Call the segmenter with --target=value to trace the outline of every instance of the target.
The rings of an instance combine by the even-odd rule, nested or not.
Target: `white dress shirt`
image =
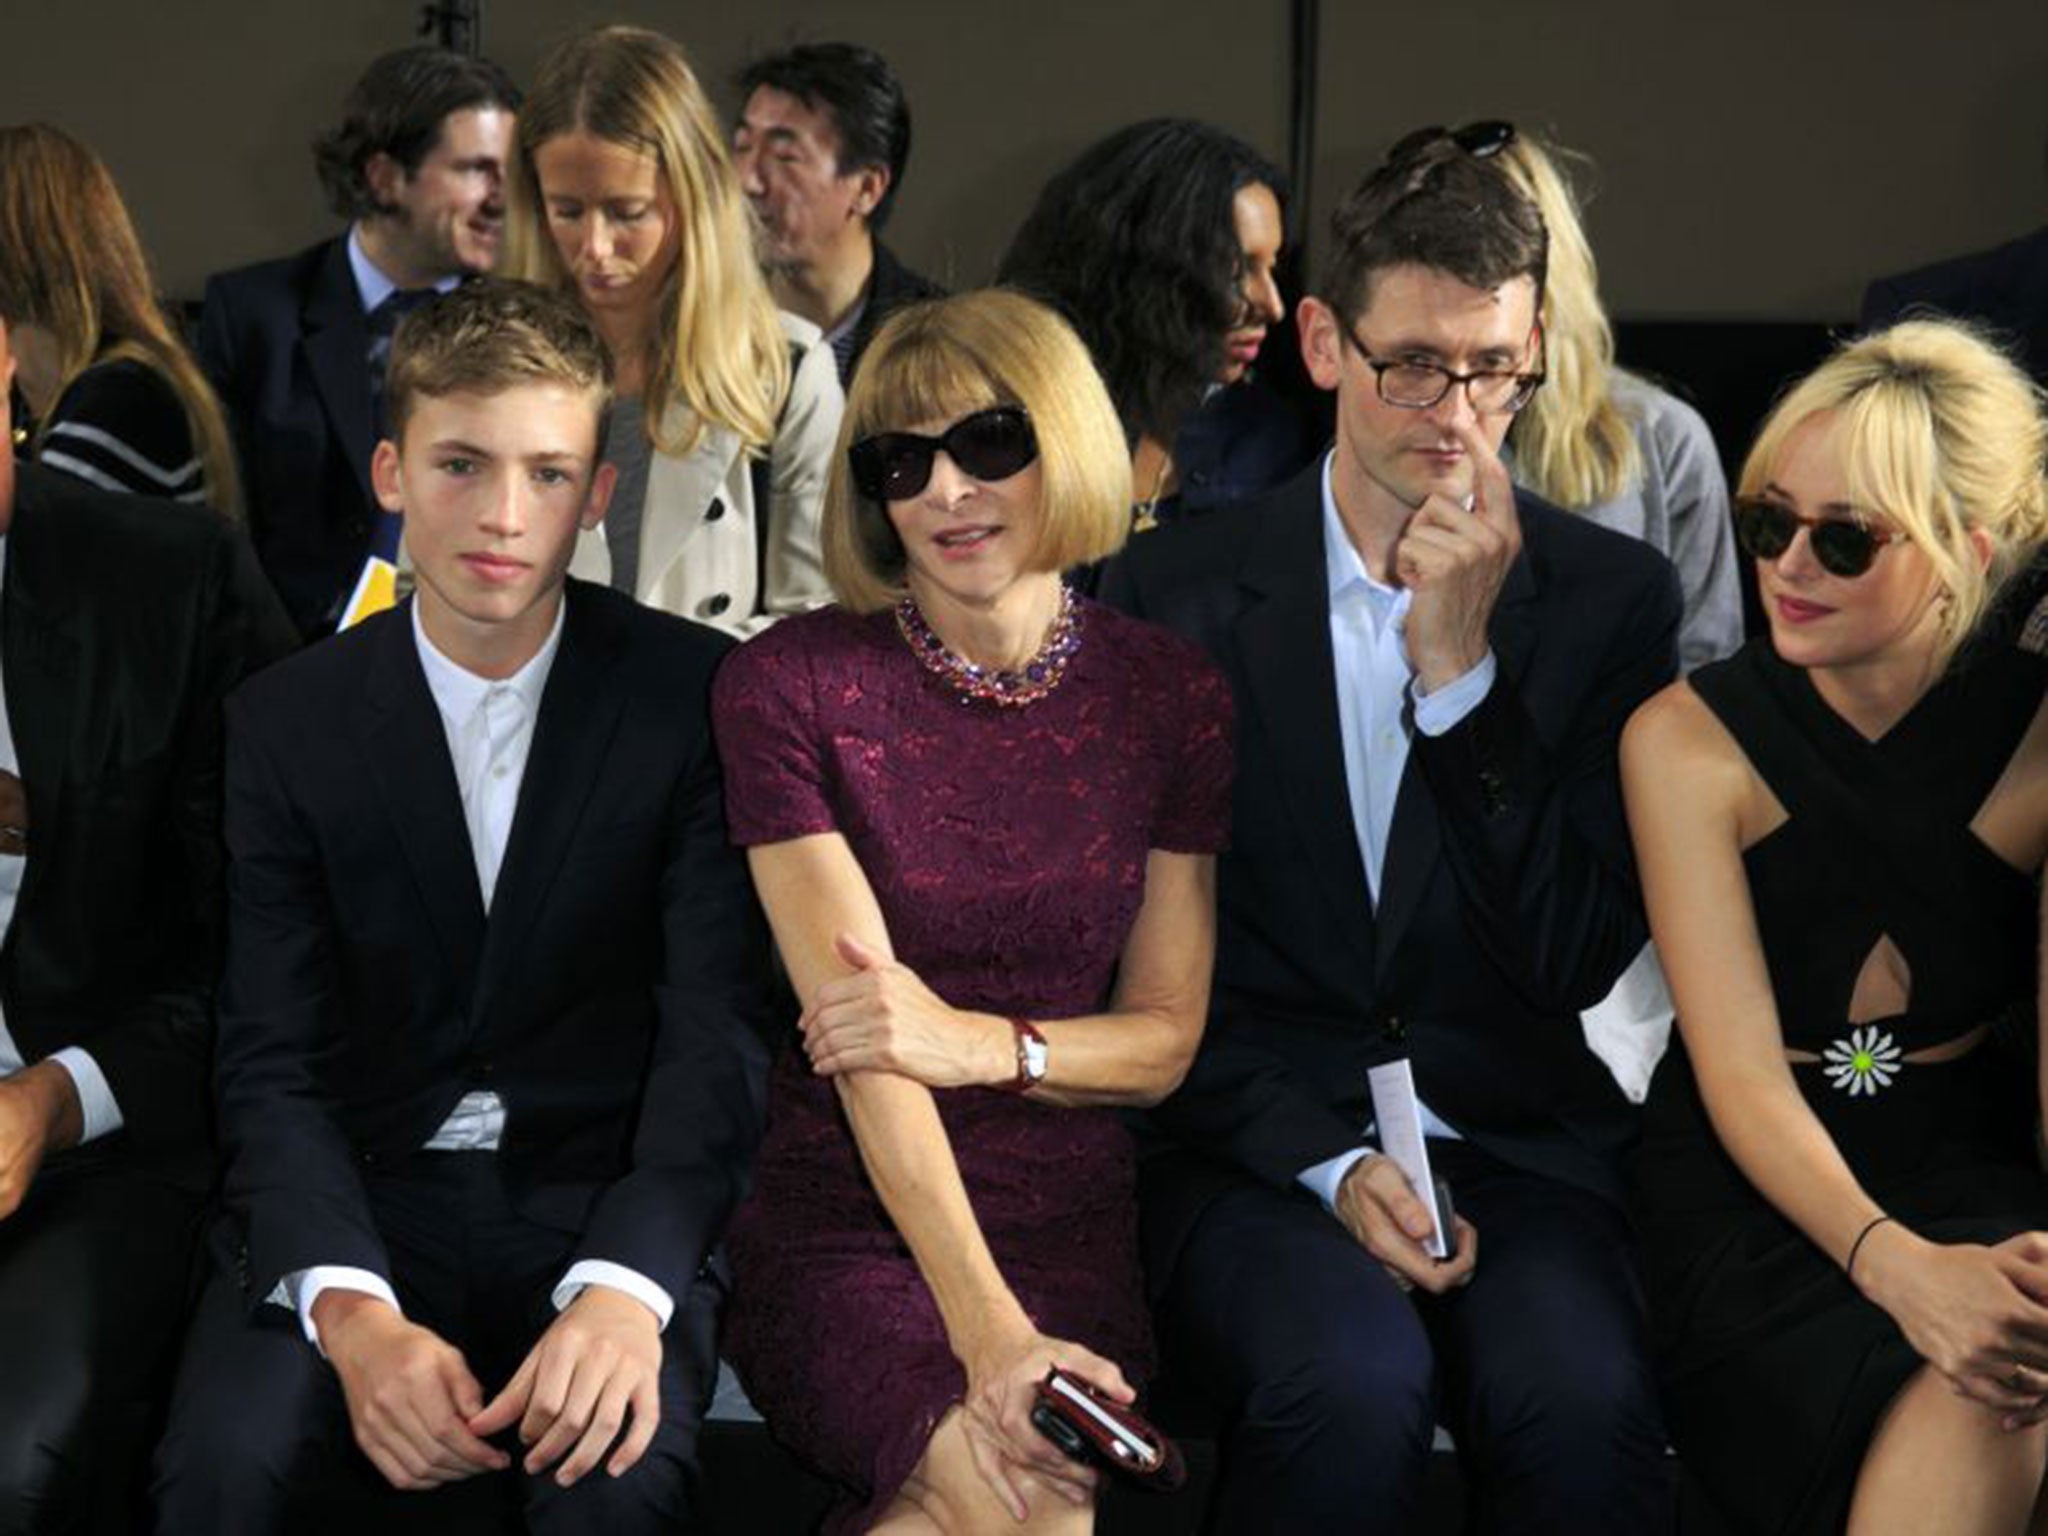
[[[120,1129],[124,1123],[120,1108],[95,1058],[85,1049],[75,1045],[61,1048],[47,1058],[65,1069],[72,1081],[80,1102],[82,1117],[81,1142],[90,1141]],[[23,856],[0,855],[0,944],[10,928],[26,864]],[[0,682],[0,769],[18,776],[20,767],[5,701],[4,682]],[[15,1074],[28,1064],[0,1012],[0,1079]],[[6,540],[0,535],[0,573],[4,573]],[[33,805],[28,812],[33,823]],[[9,451],[3,443],[0,452]]]
[[[1497,666],[1491,650],[1465,674],[1428,695],[1413,691],[1414,672],[1405,648],[1404,628],[1413,593],[1378,581],[1371,575],[1345,529],[1332,492],[1330,458],[1325,458],[1321,483],[1329,610],[1341,741],[1353,823],[1373,902],[1379,901],[1387,842],[1410,747],[1403,707],[1413,693],[1413,727],[1432,737],[1447,733],[1484,700],[1494,682]],[[1300,1172],[1297,1179],[1332,1209],[1344,1174],[1374,1149],[1363,1144]],[[1430,1109],[1418,1086],[1418,1106],[1425,1135],[1456,1139],[1459,1133]]]
[[[417,653],[446,734],[485,911],[490,908],[512,824],[546,681],[559,646],[566,606],[558,607],[554,625],[537,654],[507,680],[477,677],[440,652],[425,633],[416,603],[411,614]],[[364,1291],[400,1310],[396,1296],[382,1277],[357,1267],[321,1265],[284,1276],[269,1300],[296,1307],[308,1340],[320,1346],[311,1311],[321,1292],[336,1288]],[[509,1109],[494,1091],[466,1092],[423,1149],[437,1151],[496,1151],[501,1144]],[[673,1299],[664,1288],[638,1272],[608,1261],[584,1260],[572,1265],[551,1296],[557,1311],[566,1307],[591,1283],[622,1290],[649,1307],[664,1330],[673,1312]]]

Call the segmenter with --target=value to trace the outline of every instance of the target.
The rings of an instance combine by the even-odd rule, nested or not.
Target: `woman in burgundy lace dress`
[[[755,1189],[729,1234],[736,1282],[725,1347],[777,1437],[847,1488],[835,1530],[1088,1530],[1093,1480],[1028,1425],[1032,1388],[1056,1362],[1125,1399],[1151,1361],[1138,1269],[1132,1148],[1115,1106],[1152,1104],[1175,1087],[1195,1051],[1205,1010],[1213,940],[1213,856],[1225,839],[1231,754],[1228,687],[1189,643],[1070,594],[1056,573],[1111,553],[1128,521],[1129,463],[1114,411],[1078,340],[1048,309],[995,291],[913,308],[881,331],[854,383],[825,515],[826,564],[841,606],[790,619],[737,651],[723,669],[714,700],[730,813],[803,1007],[800,1042],[778,1064]]]

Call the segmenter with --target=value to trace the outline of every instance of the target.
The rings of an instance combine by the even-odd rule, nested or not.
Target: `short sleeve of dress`
[[[835,830],[839,823],[829,799],[813,675],[813,658],[787,622],[736,648],[722,665],[713,685],[713,724],[723,769],[728,830],[734,843],[745,848]]]
[[[1234,769],[1234,716],[1229,684],[1211,662],[1190,646],[1189,653],[1174,653],[1170,659],[1179,663],[1178,686],[1167,695],[1178,699],[1178,738],[1169,748],[1174,754],[1166,773],[1150,836],[1151,846],[1162,851],[1201,854],[1220,853],[1228,844],[1231,792]]]

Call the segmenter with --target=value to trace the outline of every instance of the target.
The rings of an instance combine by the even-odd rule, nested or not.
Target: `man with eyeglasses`
[[[1269,498],[1135,544],[1105,578],[1105,596],[1202,641],[1233,681],[1239,732],[1232,849],[1219,861],[1218,955],[1208,1035],[1185,1086],[1152,1117],[1159,1136],[1143,1166],[1146,1240],[1167,1375],[1208,1390],[1230,1423],[1213,1514],[1219,1532],[1398,1532],[1416,1529],[1434,1425],[1454,1435],[1481,1531],[1642,1533],[1670,1524],[1669,1489],[1619,1161],[1634,1112],[1585,1043],[1576,1014],[1605,994],[1645,936],[1616,773],[1617,734],[1633,708],[1675,675],[1679,587],[1662,555],[1514,490],[1497,454],[1514,415],[1542,384],[1541,292],[1548,246],[1540,215],[1490,163],[1510,126],[1411,134],[1338,210],[1326,279],[1298,313],[1307,369],[1336,399],[1336,444],[1317,468]],[[1457,1212],[1434,1258],[1440,1210],[1417,1154],[1449,1185]]]

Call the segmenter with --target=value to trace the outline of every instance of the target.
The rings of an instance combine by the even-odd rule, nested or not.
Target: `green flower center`
[[[1860,1075],[1867,1075],[1872,1071],[1876,1063],[1873,1054],[1867,1050],[1858,1050],[1852,1057],[1851,1065],[1854,1071]]]

